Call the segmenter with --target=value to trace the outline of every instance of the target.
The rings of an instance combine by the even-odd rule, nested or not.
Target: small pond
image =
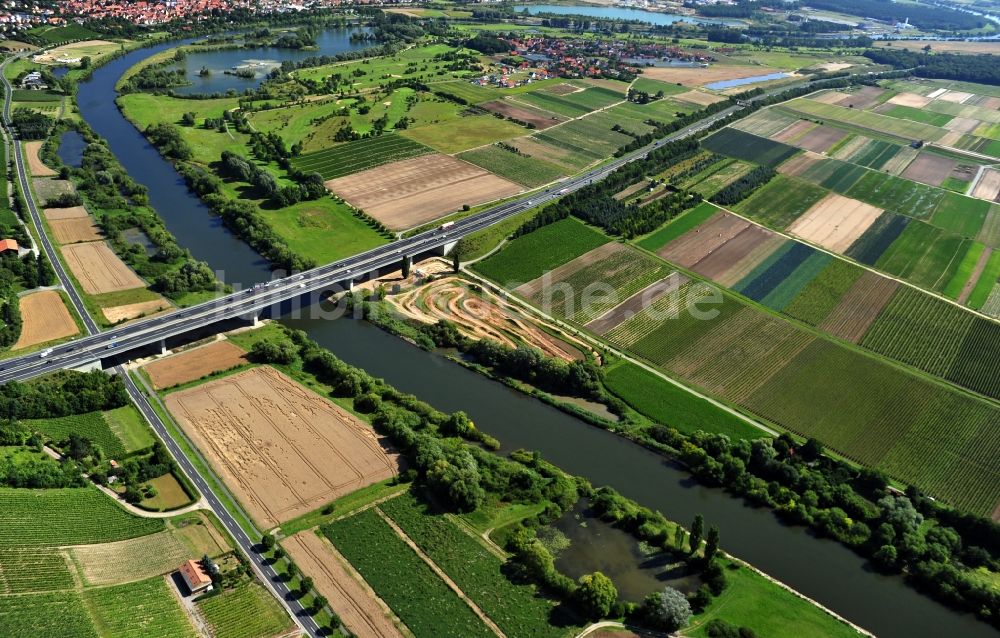
[[[648,594],[669,586],[686,593],[695,591],[700,584],[697,576],[686,574],[686,567],[680,554],[662,552],[642,543],[630,534],[602,520],[591,511],[584,498],[553,525],[553,529],[560,533],[555,535],[554,544],[565,546],[556,553],[555,567],[573,579],[599,570],[613,581],[622,600],[640,603]],[[540,536],[549,536],[551,532],[541,531]]]
[[[81,166],[83,154],[87,144],[81,134],[74,130],[69,130],[62,133],[58,147],[57,154],[63,163],[69,166],[77,167]]]
[[[786,78],[792,76],[788,73],[778,72],[769,74],[714,82],[705,85],[705,88],[712,90],[720,90],[757,83],[762,82]]]
[[[146,233],[141,229],[137,227],[133,227],[124,230],[122,234],[125,242],[131,245],[142,246],[148,256],[153,256],[159,250]]]
[[[532,15],[543,13],[566,15],[579,15],[602,19],[610,19],[640,21],[650,23],[657,26],[670,25],[679,22],[685,22],[699,24],[721,24],[729,26],[742,26],[746,23],[737,20],[711,19],[622,7],[581,6],[540,4],[536,5],[517,5],[512,8],[519,13],[526,9]]]

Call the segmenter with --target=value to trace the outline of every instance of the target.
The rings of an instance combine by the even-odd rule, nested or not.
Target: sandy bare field
[[[701,106],[707,106],[724,100],[724,97],[708,93],[701,91],[694,90],[678,94],[670,97],[673,99]]]
[[[973,93],[958,91],[948,90],[937,98],[944,101],[962,104],[974,96]]]
[[[464,335],[477,340],[487,338],[512,347],[525,344],[539,349],[547,355],[567,361],[582,360],[584,355],[580,348],[590,350],[578,342],[574,345],[541,329],[534,320],[527,317],[515,306],[488,293],[474,294],[462,279],[455,277],[444,277],[398,295],[389,295],[385,298],[401,314],[424,323],[434,324],[443,319],[452,322]],[[549,326],[549,330],[558,331],[557,327]]]
[[[885,48],[891,44],[891,49],[908,49],[912,51],[917,51],[930,44],[933,52],[978,53],[987,53],[1000,54],[1000,46],[997,42],[977,41],[970,42],[962,41],[937,41],[930,43],[919,40],[875,40],[874,47]]]
[[[971,134],[983,123],[974,118],[964,117],[955,117],[943,126],[950,131],[966,134]]]
[[[818,125],[814,122],[799,119],[770,137],[774,140],[791,144],[809,131]]]
[[[402,623],[392,615],[391,610],[376,594],[330,543],[312,531],[306,530],[284,540],[281,544],[291,558],[303,572],[313,579],[316,590],[328,600],[333,611],[338,614],[352,634],[360,638],[403,638],[403,634],[397,627],[396,623]]]
[[[110,323],[116,323],[142,317],[146,317],[157,313],[164,310],[172,308],[171,303],[162,298],[148,301],[110,307],[102,308],[102,313]]]
[[[343,495],[395,475],[399,470],[398,456],[385,452],[372,430],[352,415],[321,396],[306,389],[273,368],[261,366],[168,395],[165,403],[180,425],[217,470],[254,519],[266,529],[319,507]]]
[[[163,389],[200,378],[213,372],[222,371],[247,362],[245,350],[225,339],[191,349],[152,362],[143,366],[155,389]]]
[[[74,320],[57,291],[47,290],[25,295],[19,299],[19,306],[23,321],[20,337],[11,349],[15,350],[78,334],[79,330]]]
[[[693,266],[709,255],[715,250],[738,235],[750,226],[750,222],[729,213],[719,213],[701,225],[669,243],[658,251],[658,255],[671,262],[689,268]]]
[[[992,201],[996,201],[1000,191],[1000,171],[992,168],[985,168],[982,172],[978,181],[972,191],[972,196],[978,198]]]
[[[824,153],[845,137],[847,132],[836,128],[823,125],[819,125],[809,131],[794,143],[798,147],[818,153]]]
[[[24,143],[24,150],[28,162],[30,173],[36,177],[49,177],[57,175],[58,173],[43,163],[39,156],[39,152],[43,143],[42,141],[29,141]]]
[[[86,51],[98,47],[110,45],[114,45],[114,43],[104,40],[89,40],[85,41],[77,42],[62,45],[38,54],[33,60],[39,63],[56,63],[63,60],[81,57],[80,51]]]
[[[64,208],[47,208],[43,209],[46,220],[51,222],[70,219],[89,218],[89,214],[84,205]]]
[[[91,242],[68,245],[60,248],[69,267],[87,294],[98,294],[145,287],[145,283],[113,252],[106,242]]]
[[[950,175],[957,165],[957,161],[949,158],[928,153],[921,153],[916,159],[911,162],[902,174],[904,178],[938,187]]]
[[[471,164],[446,155],[434,154],[395,162],[326,182],[327,187],[352,205],[364,211],[393,230],[401,230],[418,226],[460,209],[466,204],[471,206],[511,196],[522,191],[521,187]]]
[[[566,118],[558,115],[545,112],[539,109],[535,109],[522,104],[517,104],[503,100],[496,100],[479,105],[483,108],[502,115],[533,124],[540,130],[547,128],[566,120]]]
[[[101,231],[90,217],[77,217],[73,218],[48,221],[55,240],[60,244],[68,244],[80,242],[97,241],[104,239]]]
[[[962,139],[963,134],[957,131],[949,131],[937,141],[937,145],[944,147],[953,147]]]
[[[817,327],[837,337],[855,343],[859,341],[891,298],[899,285],[897,281],[867,270],[852,286],[826,318]]]
[[[886,103],[890,104],[899,105],[917,108],[921,108],[930,103],[933,99],[914,93],[900,93],[888,99]]]
[[[814,205],[794,222],[788,229],[790,233],[836,252],[841,253],[857,240],[882,213],[882,209],[833,193],[832,192]]]
[[[758,76],[781,72],[780,69],[756,66],[726,65],[717,64],[704,68],[696,67],[692,68],[682,67],[647,67],[642,69],[642,76],[657,80],[691,86],[700,86],[714,82]]]

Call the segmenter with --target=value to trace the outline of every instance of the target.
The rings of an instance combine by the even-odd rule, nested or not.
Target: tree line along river
[[[535,449],[568,472],[588,478],[594,485],[607,485],[676,521],[687,522],[700,512],[708,522],[721,526],[723,548],[875,634],[887,638],[915,638],[920,636],[977,638],[996,635],[991,628],[969,614],[956,613],[907,587],[901,578],[874,573],[862,558],[836,542],[816,537],[800,527],[785,526],[769,510],[750,507],[720,490],[701,487],[687,472],[670,460],[497,383],[433,353],[425,352],[362,321],[284,318],[283,323],[304,331],[339,357],[446,411],[465,410],[482,430],[500,439],[506,451],[519,448]],[[229,232],[187,188],[181,176],[114,107],[115,83],[130,66],[155,53],[179,45],[173,42],[133,51],[95,70],[91,79],[79,85],[77,98],[81,116],[101,135],[134,179],[148,187],[150,200],[182,247],[211,265],[227,283],[248,286],[271,278],[265,259]],[[331,55],[353,47],[346,38],[328,38],[329,48],[319,53]]]

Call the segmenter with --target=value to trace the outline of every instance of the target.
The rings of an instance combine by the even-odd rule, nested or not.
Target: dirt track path
[[[986,247],[972,271],[969,278],[965,283],[961,292],[958,298],[958,302],[964,305],[973,290],[988,262],[993,250],[991,247]]]
[[[466,595],[450,577],[439,568],[433,560],[422,551],[391,518],[384,514],[381,509],[376,507],[375,511],[393,530],[431,569],[443,581],[458,595],[487,626],[492,631],[500,638],[507,638],[497,625],[470,599]]]

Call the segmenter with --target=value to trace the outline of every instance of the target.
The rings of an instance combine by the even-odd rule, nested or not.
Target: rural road
[[[114,369],[122,379],[131,398],[186,475],[196,486],[203,496],[203,500],[219,519],[252,564],[255,572],[289,612],[296,623],[312,638],[320,638],[320,628],[297,600],[275,571],[261,559],[253,548],[260,537],[259,533],[254,534],[257,538],[251,540],[222,504],[217,496],[172,437],[142,391],[138,388],[129,374],[121,366]],[[55,250],[44,230],[33,195],[28,183],[28,175],[17,136],[10,126],[10,112],[12,89],[4,73],[6,65],[15,58],[10,58],[0,65],[0,77],[3,81],[5,92],[3,112],[3,122],[9,133],[14,151],[17,176],[34,225],[43,247],[58,277],[90,335],[99,334],[99,328],[87,311],[81,298],[55,254]]]

